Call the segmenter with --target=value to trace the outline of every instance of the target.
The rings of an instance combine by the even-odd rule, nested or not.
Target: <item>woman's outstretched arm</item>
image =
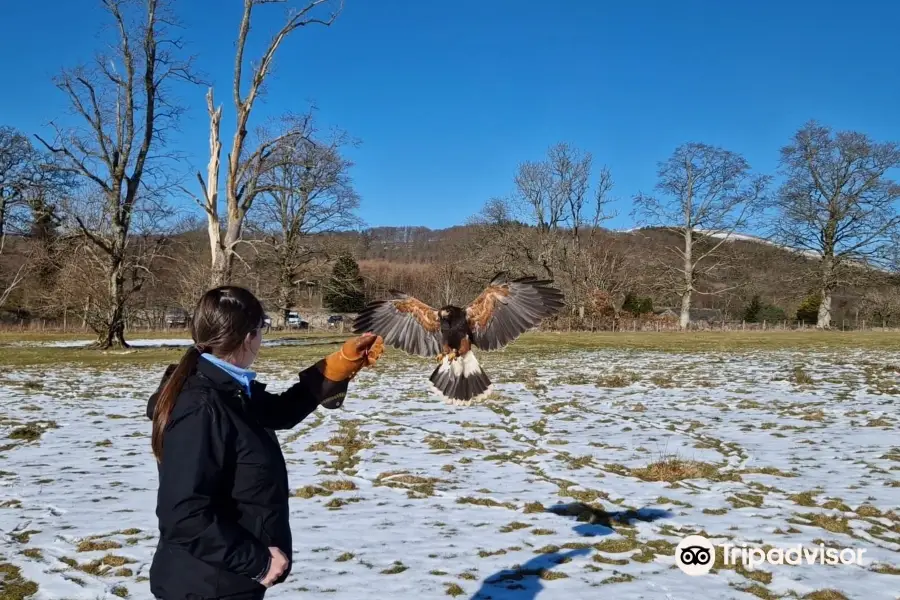
[[[361,369],[375,363],[383,351],[383,339],[372,335],[365,335],[347,341],[341,349],[299,373],[299,380],[284,392],[277,394],[265,391],[265,385],[254,381],[251,385],[251,398],[246,407],[263,427],[277,430],[293,428],[321,405],[331,409],[340,407],[343,403],[351,379]]]

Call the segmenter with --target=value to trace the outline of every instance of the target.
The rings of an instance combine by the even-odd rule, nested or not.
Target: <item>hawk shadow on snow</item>
[[[519,568],[500,571],[486,578],[470,600],[534,600],[544,588],[543,581],[545,576],[557,566],[568,562],[577,557],[585,557],[593,552],[589,547],[541,554],[534,557]],[[607,511],[595,508],[583,503],[574,503],[552,506],[545,511],[564,517],[574,517],[580,524],[573,527],[573,531],[584,537],[606,536],[614,533],[616,524],[629,525],[635,521],[650,522],[674,516],[671,511],[659,509],[646,509],[615,511]]]

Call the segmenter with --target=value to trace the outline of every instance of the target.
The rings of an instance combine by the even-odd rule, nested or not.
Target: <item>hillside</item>
[[[276,314],[286,305],[307,311],[326,310],[321,299],[329,284],[331,264],[338,253],[349,252],[358,262],[367,299],[383,297],[390,288],[403,290],[433,304],[464,303],[474,298],[497,271],[546,276],[549,272],[566,293],[576,317],[582,305],[589,314],[596,293],[608,293],[620,307],[625,296],[648,299],[654,310],[678,306],[677,283],[678,249],[684,244],[678,234],[659,228],[581,231],[576,242],[572,232],[562,230],[549,234],[521,224],[507,224],[500,228],[483,225],[463,225],[440,230],[421,227],[382,227],[310,237],[305,241],[310,260],[284,273],[269,240],[251,239],[239,248],[243,261],[239,282],[254,290]],[[721,248],[696,280],[693,306],[724,318],[740,320],[754,295],[763,304],[783,310],[787,319],[793,319],[801,302],[815,292],[817,260],[750,236],[740,234]],[[93,281],[101,287],[104,280],[92,276],[94,267],[85,254],[73,251],[70,241],[57,240],[45,259],[10,296],[4,309],[18,320],[34,318],[75,320],[102,290],[82,282]],[[189,230],[163,240],[159,257],[153,261],[151,281],[134,291],[131,306],[158,316],[169,306],[189,307],[207,284],[208,246],[205,230]],[[872,299],[893,293],[889,276],[870,273],[844,285],[834,299],[835,323],[900,317],[889,298],[880,305]],[[11,238],[4,258],[7,270],[20,257],[45,243],[25,238]],[[577,318],[572,327],[586,326],[586,320]],[[278,282],[291,281],[288,292]]]

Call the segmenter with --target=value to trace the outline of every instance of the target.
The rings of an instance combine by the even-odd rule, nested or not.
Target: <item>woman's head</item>
[[[232,286],[224,286],[209,290],[199,300],[194,313],[191,327],[193,340],[201,352],[209,352],[242,368],[247,368],[252,364],[258,353],[261,341],[261,330],[264,325],[265,314],[262,305],[252,293],[243,288]]]
[[[152,433],[152,449],[157,460],[161,461],[163,435],[178,397],[187,378],[196,368],[200,355],[208,352],[241,368],[247,368],[254,362],[260,347],[265,315],[261,304],[252,293],[242,287],[224,286],[209,290],[199,299],[194,312],[191,328],[194,345],[187,350],[159,393],[154,409]]]

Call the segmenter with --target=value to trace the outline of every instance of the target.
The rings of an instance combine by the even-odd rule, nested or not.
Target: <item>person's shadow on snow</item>
[[[576,557],[590,554],[590,548],[586,548],[560,552],[537,555],[518,569],[501,571],[490,576],[484,581],[480,589],[476,591],[471,600],[533,600],[544,588],[542,581],[555,567]]]
[[[552,568],[575,558],[591,554],[591,548],[581,548],[563,552],[557,552],[538,555],[517,569],[504,570],[487,577],[470,600],[534,600],[544,588],[542,580],[552,578]],[[644,509],[620,511],[608,511],[597,509],[582,503],[552,506],[546,511],[560,516],[575,517],[580,524],[572,528],[579,536],[592,537],[609,535],[613,533],[615,524],[629,524],[634,521],[650,522],[674,516],[670,511],[658,509]]]

